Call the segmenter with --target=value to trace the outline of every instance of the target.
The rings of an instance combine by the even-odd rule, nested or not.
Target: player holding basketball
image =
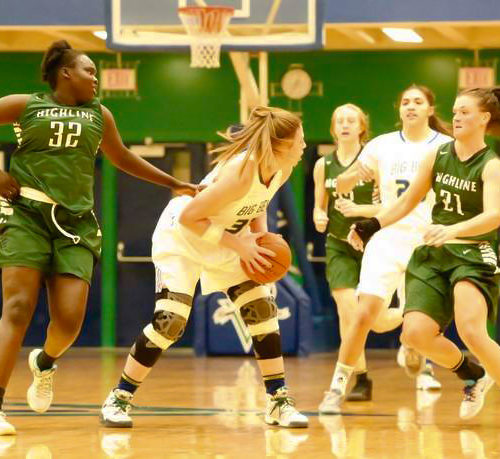
[[[184,197],[173,199],[165,209],[154,232],[152,254],[157,274],[157,296],[152,322],[144,328],[132,347],[119,383],[110,393],[101,409],[101,421],[109,427],[132,427],[132,420],[129,415],[133,395],[164,351],[181,337],[190,314],[196,285],[200,278],[203,294],[223,290],[232,302],[238,307],[252,337],[255,355],[263,377],[267,395],[265,423],[287,427],[307,427],[308,419],[296,410],[285,385],[284,368],[276,305],[267,286],[258,284],[250,280],[240,265],[241,259],[250,272],[261,271],[270,264],[262,255],[275,255],[269,250],[258,246],[257,239],[267,230],[266,209],[269,202],[278,189],[288,178],[301,157],[305,146],[301,122],[298,117],[284,110],[256,106],[244,128],[228,137],[229,144],[219,149],[218,164],[202,183],[209,185],[194,198]]]
[[[0,124],[13,123],[19,146],[11,158],[9,173],[0,172],[0,193],[2,197],[0,209],[0,265],[2,269],[3,307],[0,323],[0,406],[22,342],[36,306],[41,285],[46,282],[50,313],[50,321],[43,350],[35,349],[29,354],[29,364],[34,380],[27,393],[28,404],[36,412],[46,412],[53,399],[52,383],[56,367],[54,363],[72,344],[78,335],[85,315],[87,298],[94,267],[101,251],[101,233],[93,211],[94,198],[93,194],[95,158],[99,147],[116,167],[142,179],[194,195],[195,187],[177,180],[129,151],[123,144],[110,111],[102,105],[96,97],[97,82],[95,65],[88,56],[71,48],[67,41],[54,42],[44,56],[42,67],[43,78],[51,87],[50,93],[12,95],[0,98]],[[0,435],[13,434],[15,430],[0,410]]]
[[[368,333],[379,320],[380,313],[388,304],[394,292],[402,283],[407,264],[415,247],[422,243],[422,235],[429,224],[433,198],[431,194],[405,219],[377,234],[366,248],[363,256],[358,289],[359,297],[359,306],[349,331],[341,342],[339,357],[330,387],[320,405],[320,412],[327,414],[338,413],[339,407],[344,398],[346,387],[359,357],[364,349]],[[452,139],[442,133],[447,131],[435,113],[433,92],[423,86],[413,85],[402,92],[399,103],[399,113],[403,129],[379,136],[366,145],[358,160],[351,169],[337,178],[337,192],[348,192],[360,179],[369,180],[375,177],[380,185],[380,196],[383,208],[389,206],[406,190],[415,176],[420,162],[428,148],[439,145]],[[417,389],[440,388],[440,384],[434,379],[430,365],[424,374],[417,378]],[[402,321],[402,308],[404,304],[404,295],[399,294],[400,308],[386,318],[386,330],[395,329]],[[417,377],[423,370],[417,357],[418,365],[413,365],[412,356],[417,353],[406,350],[406,368],[410,375]]]
[[[358,158],[362,148],[366,144],[368,137],[368,116],[355,104],[346,104],[336,108],[332,115],[330,131],[336,145],[336,150],[332,154],[318,159],[314,167],[315,201],[313,219],[316,229],[320,232],[327,231],[326,244],[326,274],[332,295],[337,306],[341,338],[345,335],[358,304],[355,290],[359,282],[359,274],[361,267],[362,252],[354,249],[346,240],[352,223],[361,219],[374,216],[380,207],[373,204],[374,181],[359,181],[350,193],[342,194],[337,193],[336,184],[337,177],[348,169]],[[368,377],[364,351],[355,366],[356,383],[347,398],[351,401],[369,401],[372,396],[372,382]]]
[[[394,203],[375,217],[357,223],[351,233],[353,244],[360,248],[383,227],[395,224],[416,208],[431,188],[435,191],[436,202],[432,210],[432,223],[424,233],[425,245],[415,250],[409,263],[406,278],[406,301],[402,341],[442,366],[451,370],[465,382],[464,395],[459,414],[462,419],[472,418],[481,410],[486,394],[495,381],[500,387],[500,345],[488,336],[487,319],[495,320],[498,304],[499,269],[495,248],[500,218],[500,158],[485,142],[485,133],[500,135],[500,88],[490,89],[482,88],[462,91],[454,102],[453,133],[456,140],[432,149],[425,157],[414,180],[406,193]],[[469,360],[456,345],[442,334],[454,317],[460,338],[482,364],[484,368]],[[342,361],[348,365],[356,363],[346,352]],[[338,389],[344,384],[339,380]]]

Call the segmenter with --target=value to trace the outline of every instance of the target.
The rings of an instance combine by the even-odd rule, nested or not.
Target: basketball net
[[[216,6],[205,7],[196,6],[192,7],[183,7],[178,10],[180,18],[190,38],[191,58],[191,67],[198,68],[216,68],[220,67],[220,52],[222,41],[222,37],[226,34],[229,22],[234,13],[234,8],[230,7]]]

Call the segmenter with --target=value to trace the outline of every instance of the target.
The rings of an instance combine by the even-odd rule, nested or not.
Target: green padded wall
[[[394,102],[400,90],[412,82],[427,83],[438,95],[438,111],[448,117],[456,90],[459,61],[470,62],[473,53],[466,51],[448,50],[440,51],[425,51],[277,53],[269,55],[269,68],[270,82],[278,82],[290,64],[302,64],[316,82],[323,82],[324,92],[323,97],[312,95],[302,101],[306,137],[309,142],[329,141],[328,127],[332,109],[337,105],[349,101],[361,105],[370,115],[373,135],[392,130],[397,120]],[[215,131],[238,119],[239,90],[236,78],[227,55],[223,56],[221,70],[190,70],[188,56],[180,54],[148,54],[123,54],[123,61],[140,61],[138,77],[139,87],[139,99],[109,99],[103,101],[113,112],[125,141],[138,142],[149,136],[158,141],[216,141]],[[38,53],[0,53],[0,95],[41,90],[46,86],[40,81],[39,70],[42,55]],[[0,130],[0,141],[13,142],[14,138],[11,127],[2,126]],[[289,108],[289,101],[284,97],[271,98],[271,105]],[[98,63],[101,59],[113,61],[113,55],[90,55]],[[500,49],[487,52],[489,58],[500,58]]]

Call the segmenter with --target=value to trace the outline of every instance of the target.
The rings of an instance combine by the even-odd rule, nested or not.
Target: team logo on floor
[[[227,298],[221,298],[217,300],[218,307],[214,312],[212,317],[214,324],[223,326],[230,322],[234,328],[245,353],[250,353],[252,346],[252,338],[241,316],[239,309]],[[291,313],[288,306],[280,307],[278,304],[278,320],[285,320],[291,318]],[[271,291],[272,296],[276,297],[277,290],[275,285],[273,284]]]

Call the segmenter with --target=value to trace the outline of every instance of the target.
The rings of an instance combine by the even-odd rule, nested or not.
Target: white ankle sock
[[[337,362],[330,386],[330,389],[338,391],[341,395],[345,395],[348,383],[353,373],[355,367],[349,366],[344,364],[340,362]]]

